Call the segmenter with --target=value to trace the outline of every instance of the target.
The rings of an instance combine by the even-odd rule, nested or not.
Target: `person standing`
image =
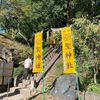
[[[24,78],[22,78],[26,80],[29,72],[31,68],[32,64],[32,61],[29,55],[26,60],[25,58],[24,64],[25,72]]]

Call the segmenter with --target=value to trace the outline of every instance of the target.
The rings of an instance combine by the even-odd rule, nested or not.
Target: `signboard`
[[[33,72],[42,72],[42,32],[39,32],[35,34],[34,47],[34,57],[33,68]]]
[[[62,48],[63,58],[64,72],[65,73],[70,74],[71,73],[75,73],[75,67],[74,58],[74,54],[72,40],[72,34],[71,27],[66,27],[61,29],[62,41]]]

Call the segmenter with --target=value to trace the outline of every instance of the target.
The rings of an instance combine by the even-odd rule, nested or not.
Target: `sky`
[[[0,30],[0,33],[5,33],[5,31],[4,30]]]

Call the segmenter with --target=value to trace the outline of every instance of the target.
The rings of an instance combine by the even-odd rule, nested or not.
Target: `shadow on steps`
[[[19,91],[20,87],[19,89],[15,89],[15,91],[11,93],[8,92],[8,96],[7,93],[1,96],[0,99],[4,99],[2,98],[9,96],[7,97],[13,96],[20,93],[20,89]]]

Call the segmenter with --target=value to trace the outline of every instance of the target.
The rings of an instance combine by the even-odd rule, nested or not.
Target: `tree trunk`
[[[70,0],[67,0],[67,22],[69,26],[71,24],[70,20],[71,16],[71,11],[70,4]]]
[[[97,74],[95,72],[94,77],[94,83],[97,83],[96,78]]]
[[[91,0],[91,2],[92,6],[96,5],[97,0]]]
[[[11,35],[12,33],[12,38],[14,41],[15,37],[14,30],[12,27],[11,31],[12,31]]]
[[[29,47],[30,45],[27,39],[24,35],[21,34],[19,26],[19,22],[17,25],[18,31],[18,33],[27,43]]]
[[[98,70],[98,66],[94,67],[94,83],[97,83],[96,76],[97,78]]]

